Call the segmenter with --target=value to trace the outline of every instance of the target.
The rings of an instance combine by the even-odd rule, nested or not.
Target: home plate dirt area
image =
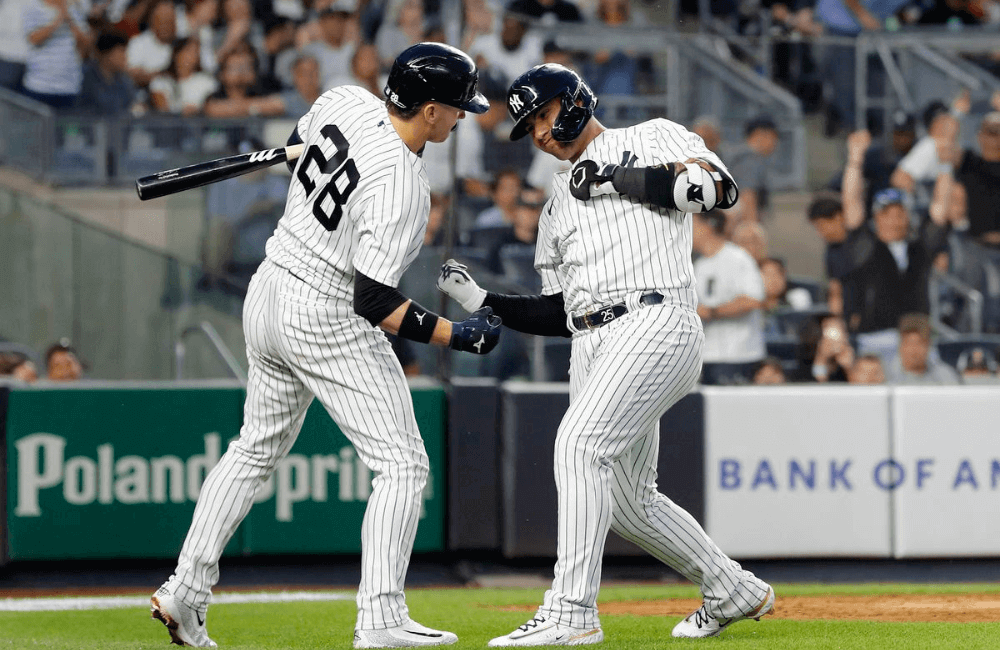
[[[995,622],[1000,620],[1000,594],[912,594],[865,596],[848,595],[826,596],[794,596],[784,597],[778,592],[774,612],[767,617],[800,620],[864,620],[884,622]],[[699,607],[701,602],[695,599],[669,599],[665,600],[599,602],[599,611],[603,614],[624,614],[640,616],[686,616]],[[502,608],[508,610],[535,611],[537,605]]]

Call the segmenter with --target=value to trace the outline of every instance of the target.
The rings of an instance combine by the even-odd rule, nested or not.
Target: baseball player
[[[558,541],[554,580],[535,616],[509,634],[492,639],[490,646],[590,645],[604,640],[596,607],[605,539],[610,528],[701,586],[703,605],[673,628],[673,637],[712,637],[737,620],[762,617],[773,609],[773,589],[724,554],[689,514],[658,492],[655,485],[660,417],[695,385],[700,371],[704,334],[697,307],[692,260],[692,213],[734,204],[739,190],[720,159],[705,147],[701,138],[672,122],[660,118],[622,129],[606,129],[593,115],[598,99],[576,73],[559,65],[547,64],[531,69],[515,80],[508,93],[508,107],[515,124],[510,137],[530,136],[537,149],[574,164],[570,170],[555,175],[552,195],[541,212],[534,264],[543,282],[540,296],[503,296],[480,289],[462,265],[449,261],[442,267],[437,286],[471,312],[488,305],[512,329],[539,335],[571,336],[570,404],[556,435],[554,465],[558,497]]]
[[[467,54],[444,44],[420,43],[400,53],[389,72],[384,101],[358,86],[341,86],[324,93],[298,122],[290,143],[302,141],[306,147],[293,172],[285,211],[266,247],[266,257],[251,281],[244,310],[249,375],[242,433],[205,479],[175,572],[151,598],[152,615],[167,626],[175,644],[215,648],[206,631],[205,616],[224,547],[248,511],[259,488],[292,447],[313,397],[317,397],[375,475],[362,526],[362,572],[358,596],[354,648],[412,647],[454,644],[455,634],[427,628],[409,618],[403,590],[428,471],[428,459],[416,423],[408,385],[384,331],[415,341],[484,355],[498,343],[500,322],[487,307],[454,324],[403,296],[395,287],[422,246],[430,204],[428,183],[420,154],[426,142],[443,142],[466,112],[484,113],[489,104],[477,89],[478,71]]]

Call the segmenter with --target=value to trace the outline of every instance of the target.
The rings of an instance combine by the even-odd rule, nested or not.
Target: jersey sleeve
[[[656,144],[660,153],[658,163],[682,162],[690,158],[699,158],[710,162],[731,176],[727,167],[715,152],[708,149],[701,137],[680,125],[661,118],[648,121],[650,132],[649,139]]]
[[[404,161],[397,161],[393,168],[370,184],[359,199],[360,208],[356,226],[359,236],[353,262],[356,270],[381,283],[396,288],[402,275],[422,246],[429,208],[429,190],[427,184],[410,164]]]
[[[541,278],[542,283],[541,295],[555,295],[563,292],[556,270],[562,259],[554,245],[554,239],[551,233],[551,221],[554,217],[557,198],[554,196],[548,199],[543,207],[536,239],[535,258],[534,265]]]

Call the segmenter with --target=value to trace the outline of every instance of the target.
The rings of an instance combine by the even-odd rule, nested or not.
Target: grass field
[[[760,622],[744,621],[727,629],[719,638],[698,640],[672,639],[669,632],[680,616],[601,615],[606,648],[630,650],[703,646],[728,650],[744,649],[795,650],[818,648],[907,650],[1000,648],[1000,623],[886,623],[844,620],[784,620],[768,616]],[[321,650],[350,648],[355,614],[354,600],[323,602],[212,605],[208,615],[209,632],[223,650]],[[49,649],[140,650],[169,648],[168,635],[161,624],[152,620],[146,607],[109,610],[42,612],[0,612],[0,649]],[[508,632],[531,616],[529,611],[509,611],[509,606],[538,604],[543,592],[539,589],[456,589],[410,589],[407,596],[412,617],[428,626],[451,630],[459,635],[459,643],[452,648],[484,648],[490,638]],[[780,585],[776,585],[779,613],[782,596],[890,594],[967,594],[1000,592],[1000,585]],[[636,586],[602,588],[601,602],[697,598],[697,590],[689,586]]]

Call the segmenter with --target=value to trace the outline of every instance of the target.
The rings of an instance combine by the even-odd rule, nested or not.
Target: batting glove
[[[480,288],[467,271],[467,266],[457,262],[453,259],[449,259],[442,265],[439,277],[437,281],[437,288],[457,301],[467,311],[471,313],[477,310],[482,306],[487,294],[486,290]]]
[[[453,327],[450,347],[455,350],[469,352],[477,354],[487,354],[498,344],[502,322],[499,316],[494,316],[491,307],[483,307],[475,312],[464,321],[453,323]]]
[[[606,194],[618,194],[618,190],[614,187],[613,180],[616,171],[623,170],[619,165],[611,164],[600,164],[591,160],[584,160],[577,163],[572,169],[570,180],[570,191],[573,197],[581,201],[586,201],[594,197]]]

